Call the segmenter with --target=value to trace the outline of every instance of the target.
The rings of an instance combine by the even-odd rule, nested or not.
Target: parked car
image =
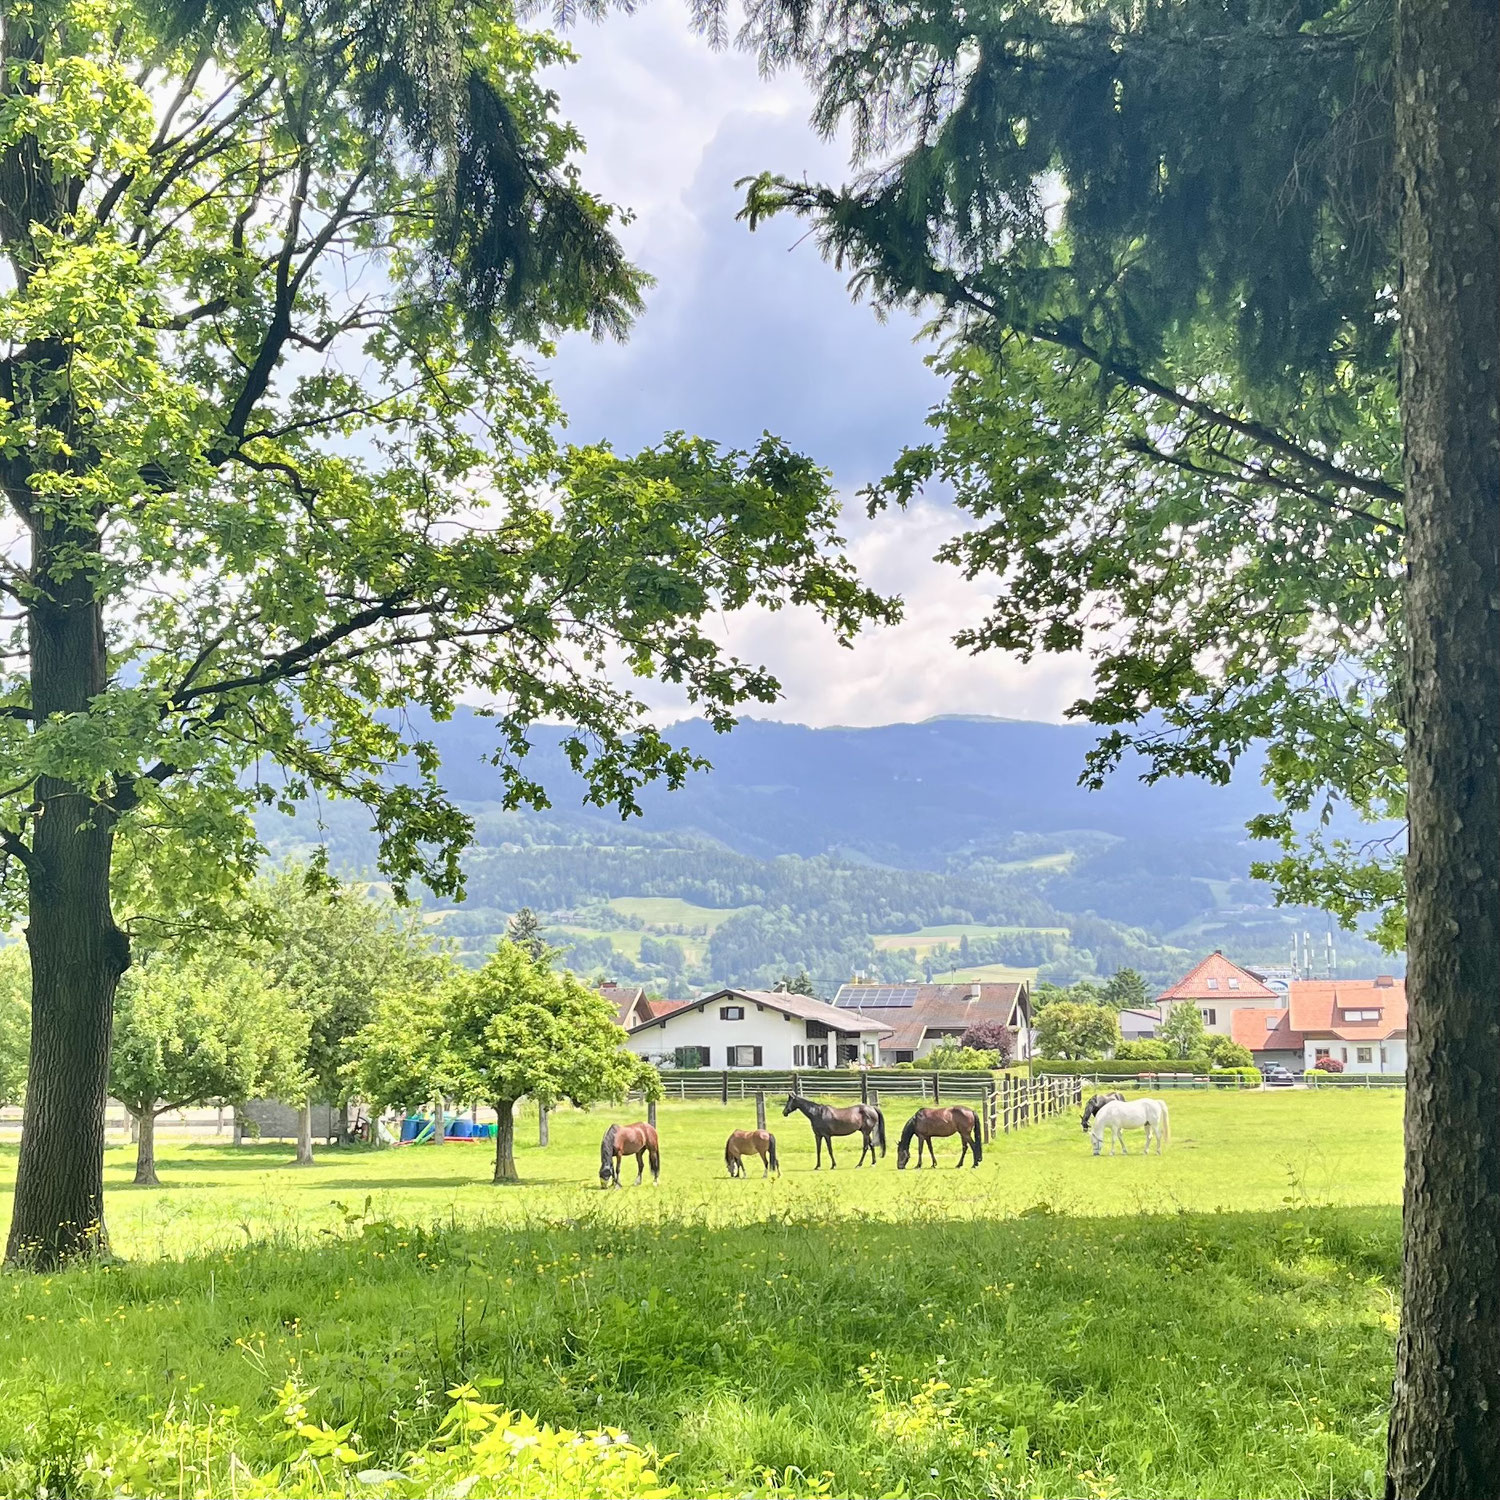
[[[1263,1082],[1266,1087],[1289,1087],[1294,1085],[1295,1081],[1294,1075],[1282,1065],[1270,1064],[1261,1069]]]

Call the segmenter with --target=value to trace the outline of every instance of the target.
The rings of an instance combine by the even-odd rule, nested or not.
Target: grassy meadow
[[[559,1112],[545,1152],[522,1122],[521,1188],[491,1188],[483,1145],[326,1151],[313,1168],[292,1168],[287,1145],[161,1144],[162,1190],[129,1187],[129,1149],[109,1152],[109,1222],[122,1266],[0,1280],[0,1494],[398,1494],[412,1454],[437,1435],[453,1388],[566,1428],[617,1428],[663,1457],[651,1482],[571,1478],[566,1493],[1080,1496],[1361,1495],[1377,1492],[1395,1316],[1401,1098],[1395,1092],[1173,1094],[1173,1141],[1164,1157],[1093,1158],[1073,1115],[995,1141],[980,1168],[915,1172],[894,1171],[894,1139],[907,1106],[891,1109],[891,1154],[875,1169],[814,1173],[806,1122],[775,1119],[785,1175],[730,1182],[721,1163],[724,1134],[754,1113],[737,1103],[662,1106],[663,1181],[610,1194],[597,1188],[598,1140],[608,1115]],[[470,1494],[552,1493],[533,1481],[485,1481]]]

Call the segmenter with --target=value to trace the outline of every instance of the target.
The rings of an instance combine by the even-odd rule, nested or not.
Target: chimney
[[[1394,987],[1394,980],[1393,976],[1387,975],[1378,975],[1375,980],[1375,986],[1379,988],[1390,988]]]
[[[969,1002],[980,1000],[982,991],[980,983],[972,983],[970,987]]]

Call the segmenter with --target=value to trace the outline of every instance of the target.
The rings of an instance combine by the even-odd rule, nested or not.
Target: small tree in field
[[[1201,1012],[1196,1004],[1184,1001],[1175,1004],[1159,1029],[1158,1036],[1171,1050],[1173,1056],[1180,1059],[1205,1056],[1207,1044],[1206,1026]]]
[[[154,1151],[156,1117],[173,1109],[216,1102],[239,1102],[260,1092],[284,1093],[306,1084],[300,1067],[307,1047],[308,1019],[284,993],[271,986],[254,966],[241,960],[157,954],[129,972],[117,996],[109,1089],[139,1121],[135,1183],[159,1186]]]
[[[1118,1017],[1112,1009],[1093,1003],[1082,1004],[1070,1001],[1053,1001],[1037,1017],[1037,1041],[1042,1057],[1074,1059],[1100,1058],[1120,1041]]]
[[[26,1078],[30,1040],[30,977],[26,951],[23,945],[17,944],[0,951],[0,1107],[18,1104],[23,1097]]]
[[[657,1071],[625,1049],[613,1006],[568,973],[557,973],[516,945],[502,941],[484,967],[475,974],[459,976],[449,990],[445,1013],[446,1046],[455,1094],[491,1100],[498,1116],[494,1182],[519,1181],[514,1158],[514,1106],[528,1096],[547,1109],[565,1097],[578,1106],[622,1098],[633,1088],[643,1088],[650,1098],[660,1092]]]
[[[1253,1056],[1249,1049],[1227,1037],[1216,1035],[1210,1035],[1205,1037],[1204,1054],[1215,1067],[1247,1067],[1253,1065]]]
[[[1103,1002],[1117,1009],[1146,1007],[1150,1002],[1150,998],[1144,981],[1138,972],[1131,968],[1123,968],[1116,971],[1105,984],[1102,994]]]
[[[960,1047],[967,1049],[999,1053],[1001,1066],[1013,1057],[1015,1041],[1013,1031],[1003,1022],[992,1018],[976,1022],[966,1029],[960,1039]]]

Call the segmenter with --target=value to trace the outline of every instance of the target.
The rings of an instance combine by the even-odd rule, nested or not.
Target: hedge
[[[1242,1087],[1259,1087],[1263,1080],[1260,1069],[1253,1066],[1237,1066],[1211,1069],[1209,1076],[1213,1080],[1227,1083],[1233,1081]]]
[[[1036,1073],[1069,1076],[1132,1077],[1146,1075],[1179,1074],[1194,1076],[1209,1075],[1214,1067],[1207,1058],[1156,1061],[1108,1059],[1104,1060],[1062,1060],[1037,1058],[1033,1064]]]

